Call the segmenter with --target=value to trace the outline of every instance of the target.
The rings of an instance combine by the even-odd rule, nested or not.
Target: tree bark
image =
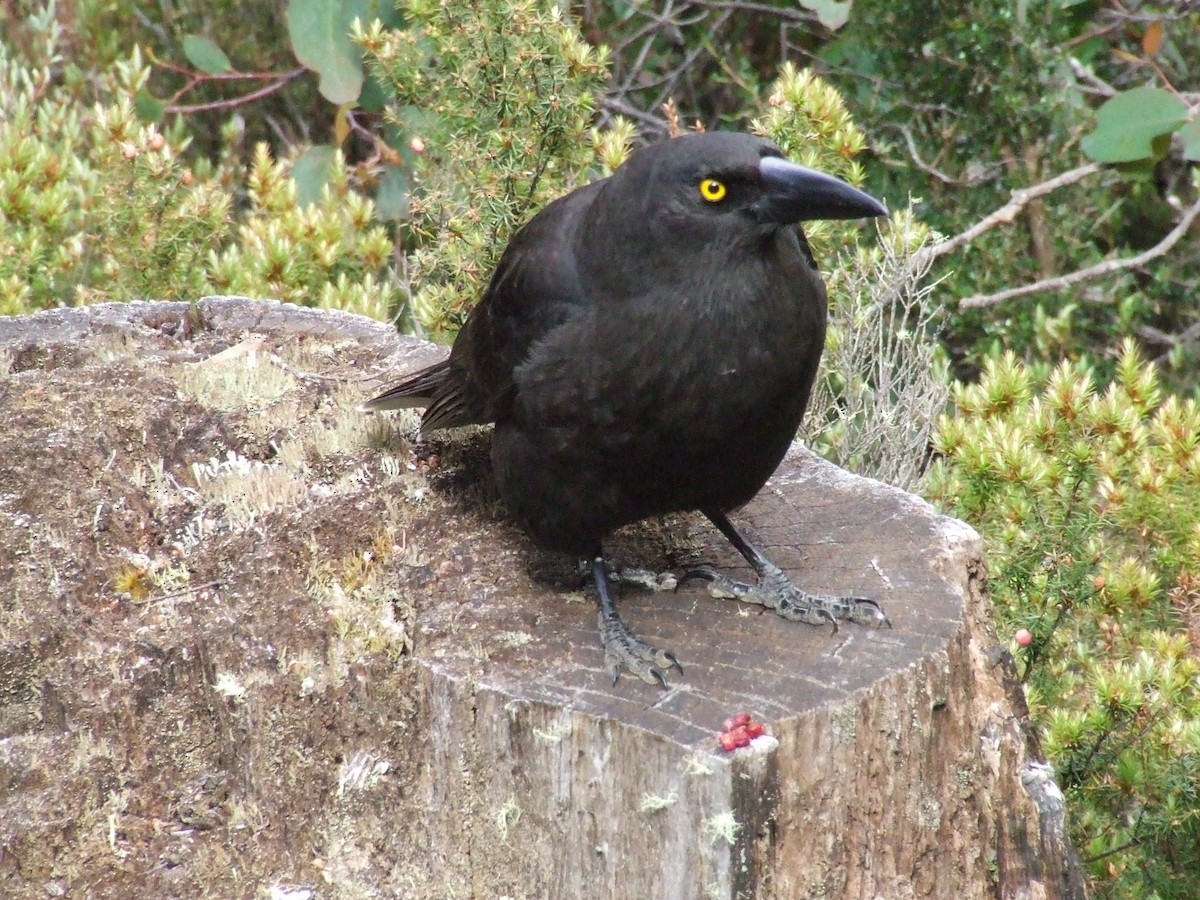
[[[617,601],[642,636],[675,652],[686,670],[664,691],[626,676],[614,687],[604,667],[594,601],[573,565],[543,558],[496,508],[480,435],[415,442],[411,416],[389,435],[353,408],[372,391],[359,379],[387,359],[406,372],[443,352],[356,317],[230,297],[196,303],[117,304],[0,320],[0,523],[0,892],[5,896],[562,897],[1081,898],[1084,894],[1056,785],[1040,759],[1008,655],[992,630],[979,536],[911,495],[843,472],[798,448],[736,521],[803,588],[874,597],[895,627],[813,628],[708,596],[701,583],[656,593],[625,589]],[[616,565],[682,571],[700,560],[749,578],[739,556],[699,517],[684,515],[622,531],[607,549]],[[767,725],[768,735],[731,754],[716,745],[722,719],[744,709]]]

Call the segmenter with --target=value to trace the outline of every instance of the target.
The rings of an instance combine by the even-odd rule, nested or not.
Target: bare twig
[[[858,254],[831,288],[839,297],[831,316],[831,327],[837,334],[824,357],[809,412],[812,446],[826,457],[858,473],[910,489],[920,481],[931,432],[948,399],[949,381],[939,360],[937,342],[929,338],[939,330],[944,308],[930,299],[937,284],[925,282],[931,260],[913,245],[912,217],[901,212],[892,221],[892,231],[881,234],[876,250]]]
[[[1035,293],[1061,289],[1084,281],[1108,275],[1118,271],[1139,267],[1167,253],[1187,232],[1200,213],[1200,198],[1186,210],[1178,223],[1158,244],[1143,253],[1120,259],[1111,259],[1085,269],[987,295],[977,295],[963,299],[960,303],[960,308],[979,308],[993,305],[1010,299]]]
[[[948,175],[932,165],[925,162],[921,157],[911,130],[903,125],[893,123],[884,125],[899,131],[904,137],[910,157],[915,165],[922,171],[947,184],[958,186],[969,186],[993,179],[1001,164],[996,164],[986,167],[982,173],[959,176]]]
[[[1016,217],[1032,201],[1061,187],[1078,182],[1100,171],[1101,165],[1094,163],[1075,168],[1034,186],[1013,191],[1010,201],[966,231],[931,248],[927,252],[931,259],[935,259],[970,243],[987,231],[1001,224],[1010,224]]]
[[[704,0],[700,5],[714,9],[729,9],[756,13],[760,13],[781,19],[811,25],[818,21],[816,15],[806,10],[784,8],[764,3],[750,2],[746,0]]]
[[[1107,82],[1100,78],[1073,56],[1068,56],[1068,63],[1075,77],[1083,84],[1087,85],[1090,93],[1106,97],[1111,97],[1117,94],[1118,90]]]
[[[649,113],[644,112],[622,101],[610,97],[603,99],[601,104],[604,109],[634,119],[651,128],[657,133],[665,133],[668,129],[668,125],[660,118]]]
[[[208,72],[199,72],[194,69],[160,58],[152,54],[148,54],[152,63],[162,69],[186,76],[190,79],[193,85],[205,82],[218,81],[244,81],[248,80],[269,81],[304,73],[305,69],[301,68],[286,73],[265,71],[259,72],[229,71],[212,73]],[[184,88],[184,92],[191,88]]]
[[[1171,351],[1178,347],[1186,347],[1191,343],[1200,340],[1200,322],[1193,322],[1176,335],[1170,335],[1148,325],[1142,325],[1138,332],[1139,337],[1147,342],[1165,344],[1166,350],[1151,360],[1154,364],[1161,365],[1170,358]]]
[[[156,603],[176,599],[206,590],[210,588],[221,586],[223,582],[219,580],[214,580],[169,593],[157,596],[148,597],[143,603]]]
[[[305,68],[298,68],[289,72],[277,75],[278,80],[260,89],[236,98],[199,104],[172,104],[167,106],[163,112],[170,114],[187,114],[221,109],[234,108],[269,95],[279,90],[306,72]],[[223,80],[219,75],[212,78],[205,77],[196,81]],[[260,78],[260,75],[249,75],[244,77]],[[194,84],[187,87],[188,91]]]
[[[712,48],[705,42],[701,41],[689,52],[681,63],[667,75],[657,81],[649,82],[642,87],[651,88],[659,84],[665,85],[649,108],[657,108],[668,99],[674,95],[679,80],[689,73],[693,65],[702,53],[708,52],[712,57]],[[734,10],[726,10],[718,17],[716,22],[711,25],[708,32],[710,36],[718,33],[734,14]]]

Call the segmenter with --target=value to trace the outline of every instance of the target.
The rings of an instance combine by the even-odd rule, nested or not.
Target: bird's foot
[[[657,573],[647,569],[635,568],[626,568],[609,574],[610,580],[616,583],[636,587],[655,592],[668,591],[675,591],[678,585],[678,577],[670,571]]]
[[[773,566],[767,570],[757,584],[749,584],[735,580],[709,567],[705,566],[690,570],[679,579],[680,583],[692,579],[700,579],[708,582],[710,594],[715,597],[758,604],[774,610],[784,618],[813,625],[832,624],[836,633],[839,620],[891,626],[890,621],[876,601],[866,598],[808,593],[794,586],[781,569]]]
[[[606,666],[615,686],[623,667],[648,683],[667,687],[665,671],[675,667],[682,676],[684,670],[673,653],[656,648],[639,638],[619,616],[600,616],[601,637],[604,648]]]

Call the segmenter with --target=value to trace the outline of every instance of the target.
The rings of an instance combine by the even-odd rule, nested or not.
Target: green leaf
[[[184,54],[191,64],[201,71],[210,74],[218,74],[232,71],[233,67],[228,57],[215,43],[208,39],[200,36],[190,34],[183,36],[182,47]]]
[[[610,0],[610,6],[612,10],[616,15],[619,21],[627,21],[638,11],[636,6],[626,0]]]
[[[381,174],[375,201],[376,218],[381,221],[408,219],[409,203],[408,181],[403,169],[397,166],[385,166]]]
[[[389,104],[395,102],[395,88],[391,83],[381,82],[375,73],[368,71],[362,90],[358,99],[358,107],[367,112],[380,112]]]
[[[1099,59],[1108,54],[1110,45],[1103,37],[1094,36],[1074,45],[1072,49],[1072,55],[1086,66],[1091,66]]]
[[[292,169],[292,177],[297,186],[297,198],[301,206],[311,205],[319,201],[323,187],[329,182],[335,157],[335,148],[330,145],[316,145],[304,151],[296,160]]]
[[[145,122],[156,122],[161,120],[165,112],[166,103],[150,94],[144,87],[136,92],[134,99],[134,109],[139,118]]]
[[[800,0],[802,6],[815,12],[822,25],[831,30],[836,30],[842,27],[848,21],[852,0],[804,0]]]
[[[1097,110],[1097,125],[1095,130],[1083,139],[1081,148],[1094,161],[1109,163],[1127,162],[1156,157],[1155,139],[1172,133],[1187,121],[1187,107],[1177,96],[1161,88],[1144,87],[1128,91],[1110,98]]]
[[[340,0],[293,0],[289,4],[286,16],[289,35],[295,55],[302,64],[320,75],[319,89],[322,95],[335,104],[349,103],[357,100],[363,85],[363,69],[361,51],[349,38],[345,7]]]
[[[1200,162],[1200,115],[1181,127],[1179,133],[1183,141],[1183,155],[1186,160]]]

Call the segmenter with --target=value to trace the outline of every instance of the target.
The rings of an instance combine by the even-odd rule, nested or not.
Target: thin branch
[[[705,0],[698,5],[710,8],[724,10],[729,9],[769,15],[785,20],[811,25],[818,21],[815,14],[805,11],[782,8],[764,3],[752,2],[748,0]]]
[[[712,55],[711,49],[704,43],[699,43],[687,55],[679,66],[666,76],[656,81],[652,81],[640,87],[650,88],[660,84],[666,84],[649,108],[659,108],[668,99],[674,95],[676,86],[681,78],[690,71],[691,67],[703,52],[707,52]],[[716,34],[734,14],[734,10],[729,9],[720,14],[717,20],[707,31],[710,36]]]
[[[644,112],[629,104],[614,98],[604,98],[601,102],[601,106],[606,110],[637,120],[659,132],[666,132],[668,128],[667,124],[662,119],[651,114]]]
[[[993,305],[1013,298],[1046,291],[1061,289],[1080,282],[1108,275],[1114,272],[1139,267],[1167,253],[1188,231],[1200,212],[1200,198],[1186,210],[1177,225],[1156,245],[1143,253],[1128,258],[1107,260],[1091,267],[1064,275],[1041,280],[1030,284],[989,295],[978,295],[966,298],[960,302],[960,308],[979,308]]]
[[[298,71],[301,75],[306,70],[302,67],[285,73],[264,71],[258,72],[229,71],[212,73],[208,72],[199,72],[194,69],[170,62],[151,55],[151,61],[160,68],[182,75],[187,76],[196,84],[215,81],[242,81],[247,80],[268,81],[286,77],[294,77]]]
[[[1075,57],[1069,56],[1067,61],[1077,80],[1088,85],[1091,93],[1106,97],[1115,96],[1119,91],[1110,84],[1099,77]]]
[[[265,97],[279,90],[292,81],[304,74],[307,70],[302,67],[280,76],[278,81],[243,96],[231,99],[198,104],[173,104],[166,107],[163,113],[172,114],[186,114],[233,108]]]
[[[1181,346],[1185,347],[1200,338],[1200,320],[1189,326],[1177,336],[1169,335],[1155,329],[1154,339],[1163,338],[1162,342],[1168,345],[1169,349],[1151,361],[1157,364],[1162,364],[1169,358],[1172,351],[1177,347]]]
[[[647,36],[624,81],[617,89],[617,93],[623,95],[628,92],[633,82],[641,74],[644,63],[654,45],[655,33],[651,33]]]
[[[215,587],[219,587],[224,583],[220,580],[214,580],[169,593],[147,598],[143,603],[157,603],[179,598]]]
[[[1001,224],[1010,224],[1016,217],[1032,201],[1061,187],[1078,182],[1089,176],[1101,171],[1101,166],[1095,163],[1091,163],[1061,174],[1037,185],[1013,191],[1011,200],[1004,206],[994,212],[966,231],[935,246],[928,251],[929,256],[935,259],[968,244],[987,231]]]
[[[909,155],[915,165],[922,171],[947,184],[958,186],[970,186],[990,180],[995,177],[995,172],[1001,167],[998,163],[987,167],[983,173],[977,175],[953,176],[945,173],[923,160],[920,155],[913,135],[910,129],[897,123],[888,123],[883,127],[890,127],[900,131],[904,138],[908,149]]]

